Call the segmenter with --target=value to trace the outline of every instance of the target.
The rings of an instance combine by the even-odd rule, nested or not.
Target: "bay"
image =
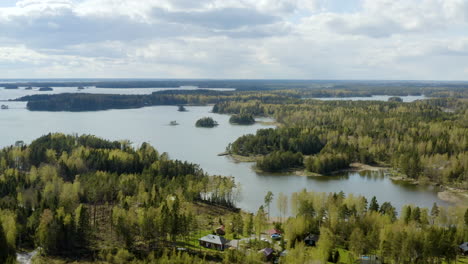
[[[389,201],[399,209],[406,203],[429,208],[435,201],[440,205],[448,205],[437,197],[438,187],[418,186],[394,182],[382,172],[345,172],[335,176],[319,177],[310,177],[280,174],[258,174],[252,169],[253,163],[237,163],[227,156],[218,156],[228,144],[245,134],[254,133],[259,129],[273,127],[259,123],[249,126],[233,125],[229,123],[229,116],[211,113],[212,106],[187,107],[188,112],[178,112],[176,106],[158,106],[135,109],[100,111],[96,112],[33,112],[26,110],[24,102],[14,102],[8,110],[0,110],[0,146],[3,147],[14,144],[18,139],[28,143],[45,134],[52,132],[90,134],[113,140],[129,139],[136,147],[144,142],[150,143],[161,152],[167,152],[171,158],[197,163],[208,173],[234,177],[241,187],[241,199],[237,205],[243,209],[254,212],[262,205],[266,192],[271,191],[277,196],[280,191],[288,195],[303,189],[320,192],[343,192],[366,196],[369,201],[372,196],[376,196],[379,202]],[[220,125],[214,128],[195,128],[195,120],[206,116],[213,117]],[[274,202],[271,208],[272,215],[279,215]],[[170,121],[176,121],[181,125],[173,126],[169,125]],[[272,121],[266,118],[259,121]]]

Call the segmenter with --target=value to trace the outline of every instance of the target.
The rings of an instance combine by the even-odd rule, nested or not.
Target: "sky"
[[[468,80],[468,0],[20,0],[0,0],[0,78],[189,78],[238,79],[350,79],[393,80]]]

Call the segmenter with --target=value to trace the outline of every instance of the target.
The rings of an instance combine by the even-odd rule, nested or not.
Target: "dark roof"
[[[207,242],[210,243],[220,245],[224,245],[228,243],[228,241],[223,237],[216,235],[210,235],[212,234],[205,236],[199,239],[199,241]]]

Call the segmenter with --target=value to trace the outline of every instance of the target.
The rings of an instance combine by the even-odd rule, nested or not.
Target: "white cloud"
[[[348,0],[346,8],[341,0],[77,0],[22,0],[9,7],[0,8],[0,77],[163,77],[186,78],[274,78],[359,79],[467,79],[468,60],[464,59],[468,54],[468,40],[465,33],[468,23],[468,0]]]

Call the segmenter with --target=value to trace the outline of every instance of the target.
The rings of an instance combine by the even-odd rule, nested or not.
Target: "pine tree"
[[[439,207],[438,209],[437,203],[434,202],[434,203],[431,210],[431,216],[432,222],[433,224],[435,220],[438,216],[440,212]]]
[[[464,216],[465,225],[468,227],[468,209],[467,209]]]
[[[369,211],[371,211],[378,212],[379,210],[379,205],[375,196],[374,196],[371,201],[371,202],[369,206]]]

